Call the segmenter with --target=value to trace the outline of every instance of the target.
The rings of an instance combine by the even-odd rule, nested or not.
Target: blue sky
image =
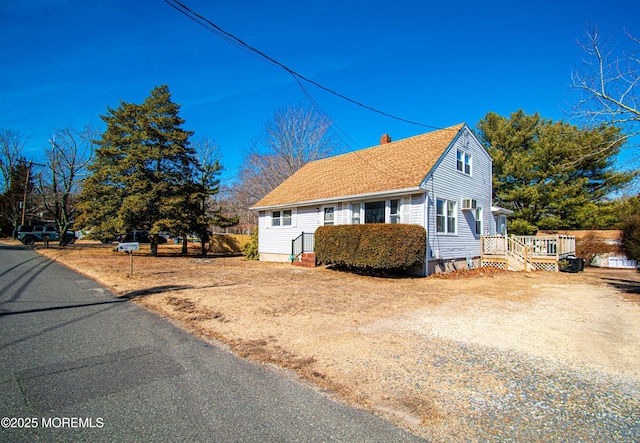
[[[623,29],[640,36],[640,4],[633,1],[475,1],[442,2],[398,0],[247,1],[181,0],[187,6],[258,49],[310,79],[362,103],[400,117],[441,128],[465,121],[472,127],[490,111],[506,116],[520,109],[556,120],[569,118],[566,113],[577,98],[570,87],[572,70],[581,65],[582,51],[576,40],[582,39],[588,23],[596,24],[604,36],[611,36],[621,47],[627,44]],[[0,127],[17,130],[30,137],[25,155],[33,160],[40,158],[53,129],[69,125],[78,128],[90,123],[103,128],[100,117],[123,101],[141,103],[155,85],[168,84],[175,102],[180,104],[186,128],[219,144],[226,180],[235,175],[245,149],[277,108],[309,103],[290,74],[229,44],[185,17],[162,0],[0,0]],[[376,145],[384,132],[396,140],[429,130],[374,114],[311,86],[304,85],[344,133],[350,151]]]

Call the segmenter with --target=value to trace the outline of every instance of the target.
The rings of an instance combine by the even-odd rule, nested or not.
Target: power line
[[[329,88],[299,73],[254,47],[250,45],[234,35],[226,31],[207,18],[197,13],[182,3],[177,0],[165,0],[165,2],[193,21],[224,40],[235,46],[284,70],[294,77],[301,88],[300,79],[316,87],[351,103],[384,116],[413,125],[434,129],[446,129],[441,127],[426,124],[396,116],[367,105]],[[304,93],[308,96],[308,92],[302,88]]]
[[[330,122],[330,128],[334,133],[351,152],[356,154],[361,160],[381,173],[393,178],[398,178],[396,174],[390,173],[367,159],[359,153],[359,149],[352,149],[349,142],[345,141],[345,138],[361,148],[335,121],[319,104],[305,87],[301,81],[306,82],[320,89],[330,93],[351,103],[379,114],[396,120],[415,125],[432,129],[443,130],[449,129],[417,122],[392,115],[350,98],[316,82],[297,72],[275,59],[245,42],[239,38],[223,29],[205,17],[193,11],[185,5],[177,0],[165,0],[165,2],[196,23],[232,45],[248,53],[253,56],[284,70],[291,75],[302,92],[312,105],[326,121]]]

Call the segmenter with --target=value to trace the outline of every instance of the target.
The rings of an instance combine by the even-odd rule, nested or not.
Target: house
[[[593,257],[589,265],[604,268],[612,268],[633,269],[638,268],[638,263],[634,260],[628,259],[622,251],[622,230],[566,230],[557,232],[560,234],[575,236],[577,242],[585,252],[592,252],[589,258]]]
[[[401,223],[422,225],[427,230],[427,255],[424,268],[418,271],[422,275],[480,265],[480,239],[482,234],[495,234],[498,226],[504,234],[507,212],[492,206],[492,161],[489,154],[465,123],[394,142],[385,133],[377,146],[308,163],[250,208],[258,215],[260,261],[295,261],[302,250],[296,250],[296,239],[306,241],[306,251],[313,242],[313,234],[318,226],[365,223]]]

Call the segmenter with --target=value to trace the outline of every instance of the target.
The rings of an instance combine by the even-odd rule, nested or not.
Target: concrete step
[[[307,267],[316,267],[316,257],[314,253],[303,253],[299,261],[293,261],[292,264],[296,266]]]

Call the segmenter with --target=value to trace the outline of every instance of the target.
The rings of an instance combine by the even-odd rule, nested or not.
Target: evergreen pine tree
[[[500,206],[514,210],[514,214],[509,221],[509,230],[516,234],[533,234],[538,230],[577,229],[586,228],[583,208],[591,204],[602,202],[612,193],[621,189],[636,176],[636,172],[623,172],[615,170],[614,161],[621,147],[620,130],[612,126],[602,126],[590,129],[580,129],[570,124],[543,119],[538,114],[527,115],[521,110],[506,118],[490,112],[478,124],[479,134],[493,159],[494,201]]]
[[[78,224],[90,229],[93,236],[99,238],[107,238],[136,229],[148,231],[152,235],[151,252],[154,256],[157,252],[158,235],[161,230],[181,231],[190,228],[182,221],[189,218],[188,209],[183,203],[191,194],[197,162],[194,149],[190,147],[189,138],[193,133],[182,128],[184,121],[179,115],[179,105],[172,102],[168,86],[164,85],[154,88],[142,104],[122,103],[115,109],[108,108],[108,114],[101,117],[108,127],[99,140],[93,163],[90,167],[91,176],[87,178],[80,199],[81,214],[78,219]]]

